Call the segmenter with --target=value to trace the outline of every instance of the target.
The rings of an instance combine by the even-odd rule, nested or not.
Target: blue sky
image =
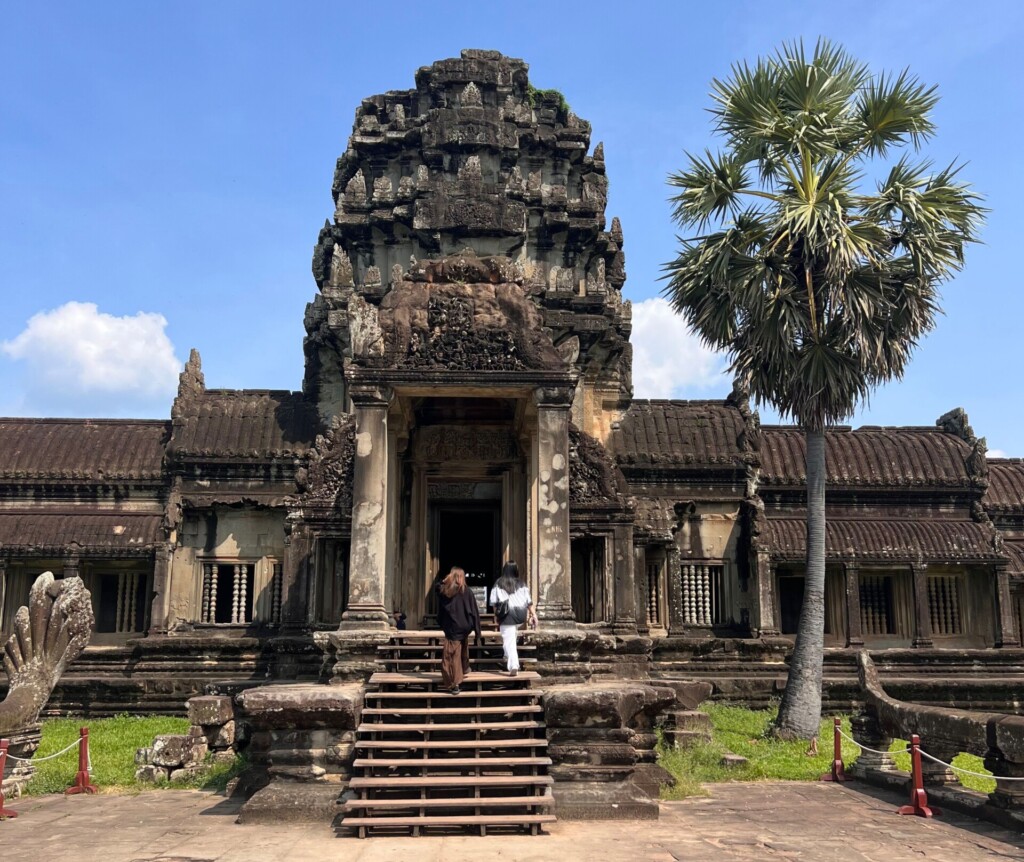
[[[611,186],[608,213],[621,217],[627,243],[627,297],[635,302],[646,354],[637,380],[639,396],[722,397],[729,388],[716,363],[659,312],[657,275],[676,248],[664,177],[683,164],[683,152],[711,145],[707,94],[711,77],[727,75],[731,63],[771,51],[785,40],[829,36],[877,70],[907,67],[939,88],[938,135],[926,150],[938,162],[967,159],[966,175],[993,209],[980,246],[970,248],[966,271],[943,288],[945,315],[918,352],[904,381],[879,390],[853,424],[927,425],[953,406],[963,406],[992,449],[1024,457],[1024,378],[1018,360],[1024,297],[1012,270],[1024,183],[1018,152],[1024,104],[1020,59],[1024,14],[1018,3],[946,3],[726,2],[713,3],[477,3],[341,4],[231,2],[6,4],[0,16],[0,315],[0,415],[168,416],[176,369],[194,346],[201,350],[208,386],[298,389],[302,374],[302,314],[315,289],[309,263],[318,229],[333,211],[330,188],[335,159],[343,152],[357,102],[370,94],[412,87],[415,69],[468,47],[493,48],[528,61],[535,86],[558,88],[604,143]]]

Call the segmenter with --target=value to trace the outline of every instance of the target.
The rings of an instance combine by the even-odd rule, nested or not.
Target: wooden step
[[[365,692],[365,697],[379,700],[383,698],[402,699],[437,699],[449,701],[456,703],[460,700],[484,698],[531,698],[535,700],[542,694],[542,690],[535,690],[527,688],[510,689],[462,690],[459,695],[452,695],[447,691],[369,691]]]
[[[409,816],[345,816],[340,824],[344,827],[379,827],[396,826],[409,827],[478,825],[483,826],[513,826],[550,823],[555,821],[555,816],[551,814],[489,814],[477,815],[431,815]]]
[[[354,777],[349,780],[350,789],[392,789],[434,787],[462,787],[543,786],[547,787],[553,785],[554,781],[550,775],[537,776],[524,775],[520,776],[405,776],[383,777]]]
[[[372,684],[410,685],[429,683],[441,684],[441,674],[437,672],[416,672],[412,673],[392,672],[373,672],[369,681]],[[511,682],[524,683],[538,681],[542,678],[534,671],[527,671],[521,670],[516,677],[510,677],[508,673],[477,671],[471,671],[464,679],[464,683],[507,683]]]
[[[421,707],[365,708],[361,711],[363,716],[439,715],[476,715],[507,714],[534,714],[543,712],[543,707],[538,704],[513,704],[498,706],[459,707],[447,707],[443,704]]]
[[[388,808],[392,809],[413,808],[438,808],[470,806],[489,807],[516,807],[521,806],[550,807],[555,803],[552,795],[532,795],[530,796],[469,797],[457,797],[418,799],[349,799],[343,805],[343,811],[362,809]]]
[[[483,768],[525,766],[552,766],[552,760],[547,757],[507,757],[485,758],[465,758],[461,757],[445,758],[357,758],[353,763],[353,767],[371,768],[384,767],[388,768],[410,766],[421,768],[453,768],[478,767]]]
[[[422,732],[428,732],[440,730],[447,731],[479,731],[533,729],[541,729],[545,727],[545,723],[532,721],[510,721],[508,722],[446,722],[424,723],[363,723],[358,726],[358,732],[377,733],[407,732],[411,731]]]
[[[432,748],[437,749],[451,749],[474,748],[480,749],[538,747],[546,747],[548,741],[544,738],[517,738],[513,739],[447,740],[357,740],[354,744],[356,748],[365,748],[395,750]]]

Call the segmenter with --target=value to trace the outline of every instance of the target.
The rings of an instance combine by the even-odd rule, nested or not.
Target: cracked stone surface
[[[662,804],[659,822],[557,822],[543,836],[493,835],[486,838],[457,834],[432,837],[339,838],[329,825],[235,825],[238,803],[198,791],[156,791],[133,796],[43,797],[12,801],[21,817],[0,823],[4,862],[61,858],[70,852],[80,862],[207,862],[349,860],[377,862],[415,858],[419,862],[457,858],[534,860],[589,859],[627,862],[690,860],[705,862],[764,862],[768,860],[838,860],[845,862],[897,862],[926,859],[930,862],[981,862],[1024,859],[1024,836],[953,814],[930,820],[897,816],[893,811],[902,798],[859,785],[841,786],[807,782],[712,785],[710,797]]]

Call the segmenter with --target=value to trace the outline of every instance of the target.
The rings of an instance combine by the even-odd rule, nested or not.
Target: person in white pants
[[[490,593],[490,603],[495,610],[502,639],[506,667],[510,676],[516,676],[520,668],[517,646],[518,627],[529,621],[531,627],[536,627],[537,621],[536,613],[528,587],[519,576],[517,563],[510,561],[503,566],[502,572]]]

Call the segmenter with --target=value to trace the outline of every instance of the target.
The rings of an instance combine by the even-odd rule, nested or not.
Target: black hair
[[[519,588],[527,586],[520,577],[517,563],[513,561],[508,561],[503,565],[501,573],[495,585],[501,589],[509,595],[513,595]]]

